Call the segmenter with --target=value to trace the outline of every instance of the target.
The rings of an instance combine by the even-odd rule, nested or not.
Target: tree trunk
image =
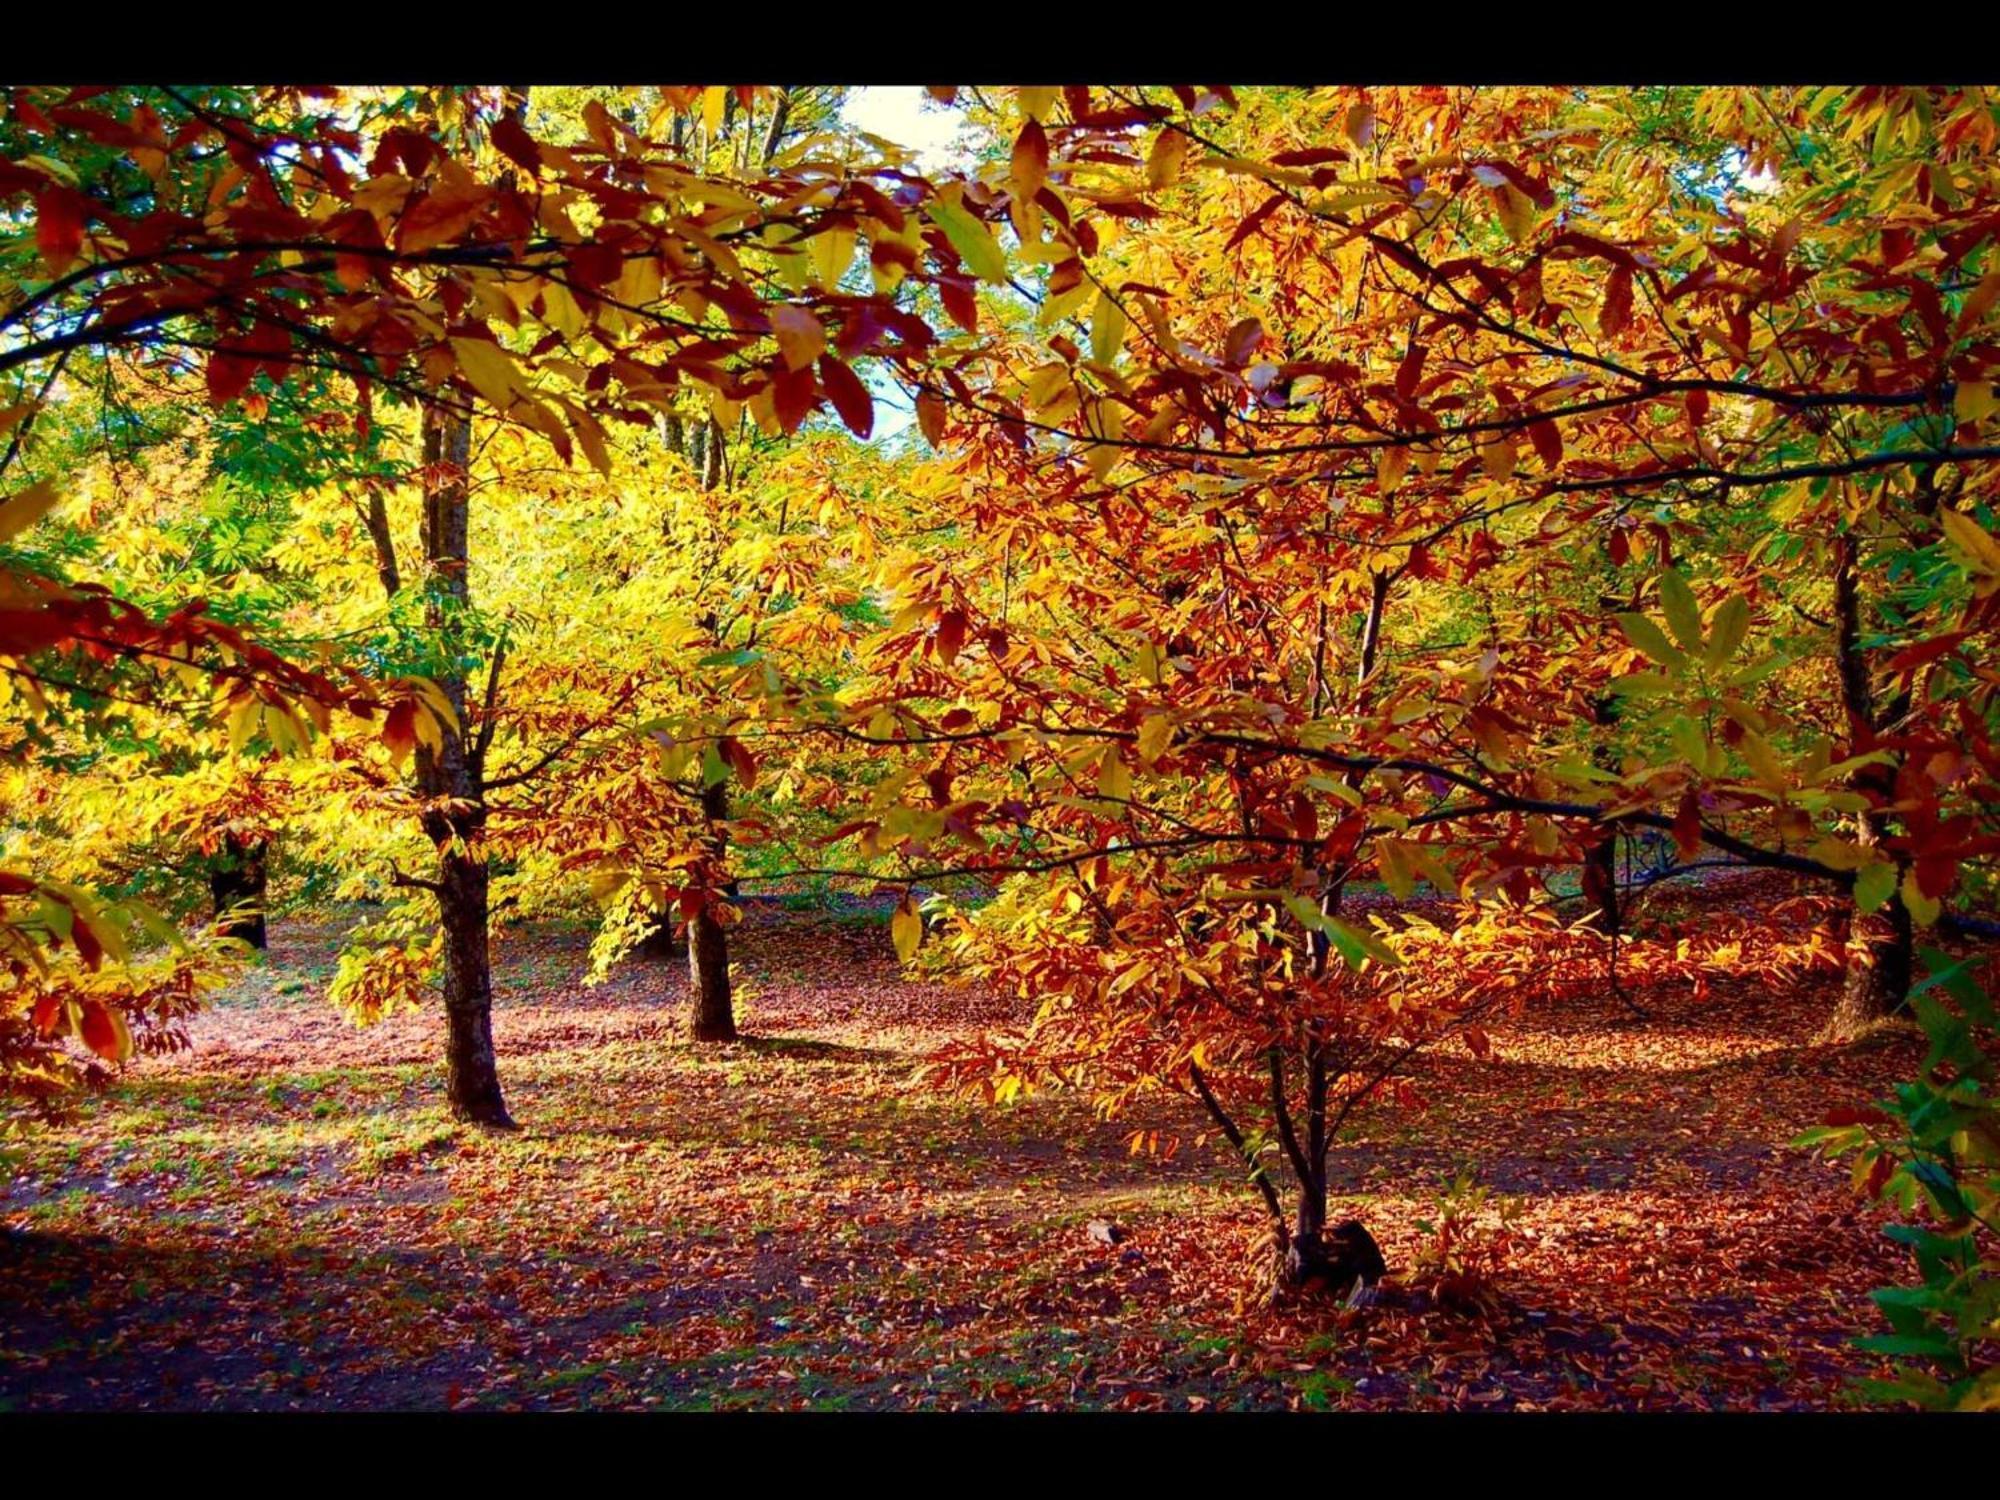
[[[1830,1041],[1850,1040],[1906,1007],[1914,975],[1914,921],[1899,896],[1894,896],[1879,914],[1854,917],[1848,943],[1848,965],[1841,992],[1821,1038]]]
[[[1616,866],[1618,832],[1615,826],[1602,826],[1595,841],[1586,847],[1581,874],[1581,891],[1586,909],[1585,922],[1613,939],[1622,931],[1622,916]],[[1618,704],[1616,696],[1606,693],[1591,703],[1592,723],[1600,729],[1608,729],[1618,721]],[[1616,759],[1607,736],[1599,735],[1592,751],[1592,762],[1603,769],[1613,769]]]
[[[1912,918],[1897,894],[1878,917],[1855,912],[1850,918],[1846,975],[1840,997],[1822,1035],[1825,1040],[1846,1040],[1907,1006],[1914,965],[1914,936]],[[1861,602],[1856,539],[1850,531],[1837,538],[1834,545],[1835,622],[1839,679],[1851,737],[1850,755],[1874,750],[1880,728],[1862,637]],[[1872,804],[1861,816],[1857,842],[1866,847],[1878,846],[1891,832],[1890,816],[1881,809],[1895,800],[1896,765],[1871,764],[1858,770],[1850,784]],[[1892,704],[1888,716],[1892,721],[1898,709]]]
[[[654,961],[677,960],[682,956],[683,943],[676,931],[671,915],[659,917],[646,937],[642,939],[635,950],[641,958]]]
[[[467,683],[456,644],[470,605],[468,574],[470,426],[465,417],[431,406],[424,415],[425,492],[422,537],[426,567],[425,621],[451,665],[436,680],[457,716],[458,726],[440,725],[442,747],[417,746],[416,763],[423,827],[437,849],[434,885],[445,941],[444,997],[447,1019],[447,1095],[454,1118],[501,1129],[514,1127],[501,1092],[491,1032],[491,975],[488,942],[488,873],[481,841],[486,814],[481,775],[467,741]]]
[[[501,1091],[491,1025],[491,975],[488,945],[488,871],[482,858],[440,857],[438,901],[445,940],[446,973],[444,994],[447,1023],[447,1100],[455,1119],[491,1127],[514,1127]]]
[[[267,948],[265,905],[267,879],[266,868],[267,846],[263,840],[244,840],[232,832],[226,835],[218,866],[212,869],[209,878],[219,936],[241,940],[260,950]]]
[[[689,1035],[695,1041],[730,1041],[736,1039],[726,931],[706,905],[688,923],[688,948],[690,984]],[[701,802],[713,858],[719,863],[726,847],[720,825],[728,816],[727,783],[721,781],[703,790]]]

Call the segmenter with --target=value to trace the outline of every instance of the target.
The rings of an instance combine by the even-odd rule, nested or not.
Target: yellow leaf
[[[1110,800],[1125,801],[1130,799],[1131,789],[1130,774],[1124,763],[1118,746],[1115,742],[1106,746],[1099,757],[1097,788],[1099,796]]]
[[[913,896],[906,896],[893,915],[891,922],[891,937],[900,962],[907,964],[915,954],[921,941],[923,924]]]
[[[1941,903],[1925,895],[1918,884],[1916,869],[1913,865],[1905,871],[1901,884],[1901,894],[1903,903],[1918,926],[1927,928],[1933,926],[1941,913]]]
[[[1992,381],[1959,381],[1954,398],[1954,414],[1958,422],[1965,424],[1977,423],[2000,407],[2000,395]]]
[[[1092,314],[1091,329],[1092,356],[1097,363],[1108,366],[1116,364],[1121,350],[1129,321],[1119,304],[1107,294],[1100,294]]]
[[[1410,464],[1410,456],[1406,447],[1396,446],[1378,450],[1376,464],[1378,487],[1383,494],[1392,493],[1399,485]]]
[[[852,230],[833,229],[818,234],[808,242],[814,271],[819,285],[829,291],[835,290],[852,263],[857,237]]]
[[[1504,182],[1487,190],[1501,224],[1511,240],[1518,244],[1526,240],[1533,232],[1537,217],[1534,204],[1527,196],[1509,182]]]
[[[705,89],[703,99],[703,125],[711,142],[719,134],[723,121],[728,90],[726,86],[712,86]]]
[[[1966,514],[1947,508],[1941,508],[1937,514],[1949,541],[1969,558],[1978,571],[2000,575],[2000,545]]]
[[[575,339],[591,325],[589,320],[567,287],[550,280],[544,287],[542,297],[542,321],[566,339]]]
[[[1027,118],[1040,122],[1044,121],[1055,100],[1058,90],[1054,87],[1024,87],[1019,88],[1017,98],[1023,115]]]
[[[483,399],[503,415],[512,407],[516,393],[523,389],[522,377],[511,355],[497,344],[487,340],[453,337],[449,343],[461,372]]]
[[[0,542],[8,541],[44,516],[59,500],[59,493],[51,481],[45,479],[36,482],[0,503]]]
[[[1169,127],[1161,129],[1152,146],[1147,165],[1148,184],[1155,189],[1169,187],[1179,180],[1188,151],[1188,139],[1180,130]]]

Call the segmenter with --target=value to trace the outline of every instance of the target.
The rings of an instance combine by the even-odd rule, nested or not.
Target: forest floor
[[[1850,1342],[1875,1326],[1866,1292],[1905,1270],[1840,1171],[1786,1145],[1836,1104],[1866,1102],[1911,1068],[1921,1049],[1903,1033],[1842,1050],[1810,1043],[1832,999],[1825,985],[1773,990],[1755,978],[1640,996],[1654,1018],[1639,1024],[1611,999],[1491,1025],[1489,1059],[1451,1044],[1423,1064],[1419,1107],[1376,1112],[1335,1152],[1341,1207],[1370,1225],[1394,1271],[1420,1263],[1443,1182],[1462,1166],[1520,1208],[1486,1311],[1419,1310],[1411,1298],[1266,1312],[1255,1300],[1250,1256],[1265,1247],[1255,1197],[1216,1144],[1154,1160],[1127,1149],[1135,1127],[1191,1138],[1201,1123],[1174,1099],[1106,1124],[1079,1098],[1040,1096],[1004,1109],[942,1095],[912,1077],[925,1054],[950,1038],[1020,1018],[1019,1001],[900,980],[881,921],[761,911],[738,932],[743,1042],[699,1048],[680,1039],[683,967],[637,961],[585,988],[587,933],[543,927],[500,936],[495,1031],[517,1135],[454,1128],[442,1112],[439,1015],[412,1012],[357,1030],[323,1001],[342,925],[278,921],[267,961],[193,1024],[191,1051],[142,1062],[73,1125],[31,1136],[0,1169],[0,1409],[173,1408],[1819,1408],[1842,1403],[1847,1381],[1877,1367]],[[1085,1232],[1101,1216],[1125,1231],[1114,1248]]]

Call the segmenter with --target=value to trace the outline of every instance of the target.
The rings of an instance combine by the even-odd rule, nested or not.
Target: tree
[[[1991,490],[1992,293],[1981,155],[1993,131],[1990,99],[1976,91],[1287,91],[1234,102],[1222,91],[1019,90],[987,122],[1012,144],[933,216],[988,292],[944,284],[944,306],[979,341],[944,349],[921,378],[918,413],[945,469],[931,521],[952,543],[891,560],[894,619],[823,731],[900,762],[845,829],[869,871],[929,884],[961,874],[1034,880],[973,917],[965,954],[1051,998],[1036,1026],[1043,1076],[1096,1077],[1110,1108],[1142,1085],[1172,1083],[1226,1109],[1252,1081],[1212,1086],[1202,1056],[1269,1074],[1267,1127],[1304,1191],[1284,1257],[1290,1280],[1311,1274],[1325,1218],[1319,1135],[1351,1046],[1417,1045],[1426,1028],[1355,1019],[1354,981],[1320,971],[1327,943],[1386,1010],[1397,984],[1369,980],[1411,938],[1339,916],[1340,892],[1368,867],[1402,900],[1421,882],[1462,899],[1533,903],[1547,874],[1584,868],[1617,829],[1672,832],[1683,854],[1790,872],[1928,925],[1963,869],[1994,851],[1985,556],[1995,543],[1973,510]],[[1773,627],[1827,577],[1790,529],[1859,513],[1898,535],[1878,561],[1901,585],[1886,667],[1924,680],[1885,721],[1861,715],[1819,732],[1784,688],[1840,674],[1838,630],[1798,641]],[[1857,206],[1916,182],[1921,230],[1883,232]],[[1826,963],[1821,938],[1761,937],[1780,964]],[[1635,950],[1632,960],[1665,973],[1683,960]]]
[[[607,467],[606,423],[679,408],[683,383],[704,390],[718,422],[747,407],[759,421],[789,432],[824,402],[864,427],[868,396],[846,361],[862,356],[907,359],[930,343],[929,329],[888,295],[905,275],[928,276],[909,218],[928,186],[899,174],[889,193],[872,186],[873,163],[805,154],[780,170],[727,182],[707,175],[594,102],[583,109],[584,140],[545,147],[507,114],[480,130],[481,91],[442,91],[429,129],[410,124],[414,99],[285,88],[264,90],[20,90],[12,97],[0,194],[36,235],[10,262],[0,373],[19,373],[25,399],[10,409],[10,468],[68,360],[80,352],[203,361],[212,400],[265,402],[259,378],[298,390],[307,372],[328,372],[352,384],[364,438],[378,389],[438,413],[428,468],[438,486],[432,562],[448,573],[458,532],[453,472],[465,472],[464,420],[477,405]],[[436,694],[415,686],[393,703],[306,674],[190,613],[171,617],[172,640],[135,615],[114,647],[129,654],[215,639],[264,675],[237,699],[250,712],[293,711],[291,697],[379,713],[392,744],[420,751],[420,776],[446,804],[464,800],[462,724],[450,683]],[[0,645],[16,655],[113,647],[103,608],[63,600],[17,612]],[[819,239],[852,251],[863,229],[886,272],[873,296],[836,291],[838,276],[791,278],[795,291],[768,314],[759,287],[766,265],[823,258]],[[666,90],[647,130],[698,112],[711,133],[728,90]],[[6,501],[5,529],[19,531],[55,502],[54,485],[40,481]],[[527,319],[542,336],[522,354],[496,334]],[[479,1086],[460,1105],[498,1118],[498,1090]],[[464,813],[437,810],[439,835],[462,840]],[[469,884],[455,932],[484,924]],[[486,169],[475,141],[488,135],[510,166]],[[467,1015],[478,1010],[478,983],[459,985]],[[477,966],[471,937],[452,949]],[[735,93],[747,111],[757,91]]]

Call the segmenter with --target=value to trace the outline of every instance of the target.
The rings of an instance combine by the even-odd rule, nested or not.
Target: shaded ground
[[[0,1186],[0,1408],[580,1407],[1778,1407],[1834,1405],[1847,1378],[1875,1366],[1848,1342],[1874,1326],[1865,1290],[1900,1275],[1897,1254],[1836,1172],[1783,1144],[1834,1104],[1873,1097],[1918,1051],[1900,1035],[1846,1051],[1809,1045],[1831,996],[1722,983],[1698,1006],[1685,991],[1646,996],[1656,1019],[1637,1027],[1612,1002],[1490,1027],[1492,1060],[1444,1052],[1427,1066],[1420,1111],[1378,1114],[1338,1150],[1337,1174],[1397,1268],[1419,1256],[1442,1177],[1461,1164],[1522,1205],[1490,1317],[1386,1308],[1266,1314],[1248,1300],[1247,1258],[1263,1234],[1240,1173],[1211,1148],[1154,1162],[1126,1149],[1135,1126],[1191,1133],[1198,1123],[1172,1106],[1106,1125],[1078,1100],[1039,1098],[1002,1110],[941,1097],[911,1079],[919,1057],[952,1035],[1015,1017],[1014,1002],[899,982],[881,926],[761,912],[737,940],[748,1041],[699,1050],[679,1040],[680,966],[632,964],[605,986],[580,989],[587,937],[546,930],[501,939],[496,1030],[517,1137],[456,1129],[441,1109],[439,1017],[412,1013],[357,1031],[324,1005],[338,929],[279,922],[267,967],[196,1023],[191,1053],[143,1063],[77,1126],[29,1140]],[[1103,1214],[1128,1232],[1116,1249],[1094,1244],[1082,1226]]]

